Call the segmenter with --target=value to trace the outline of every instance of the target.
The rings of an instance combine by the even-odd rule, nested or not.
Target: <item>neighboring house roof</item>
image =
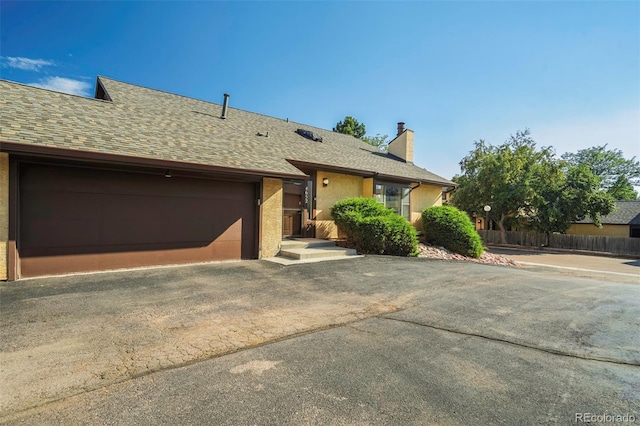
[[[608,215],[602,217],[601,220],[602,224],[633,225],[640,225],[640,201],[616,201],[615,203],[616,209]],[[591,219],[587,218],[576,223],[589,224],[594,222]]]
[[[92,99],[45,90],[7,81],[0,80],[1,99],[0,142],[11,142],[75,150],[180,162],[242,170],[260,171],[266,176],[305,176],[304,172],[292,164],[342,169],[360,173],[364,175],[377,173],[382,177],[391,177],[446,186],[452,182],[415,165],[386,154],[354,137],[285,120],[229,107],[226,119],[221,119],[222,105],[146,88],[98,76],[97,86],[105,89],[109,100]],[[296,133],[297,129],[309,130],[322,137],[322,142],[313,141]]]

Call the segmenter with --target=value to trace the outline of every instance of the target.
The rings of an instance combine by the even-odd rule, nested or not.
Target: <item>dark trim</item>
[[[97,99],[106,100],[104,101],[112,102],[112,100],[106,89],[103,84],[99,77],[97,77],[96,82],[96,88],[94,92],[94,98]]]
[[[24,155],[17,154],[12,156],[21,164],[28,164],[53,165],[61,167],[119,172],[124,173],[154,175],[164,178],[167,171],[169,170],[173,178],[178,178],[199,179],[225,181],[240,182],[258,182],[262,179],[260,176],[246,175],[235,175],[220,173],[209,173],[197,171],[179,171],[172,169],[135,165],[128,165],[87,161],[63,159],[58,158]]]
[[[255,183],[255,195],[254,200],[256,212],[255,213],[254,233],[256,237],[254,243],[254,253],[255,259],[260,259],[260,250],[262,238],[261,232],[262,214],[262,180]]]
[[[250,169],[240,169],[228,167],[200,164],[171,160],[165,160],[97,152],[19,143],[0,141],[0,151],[12,154],[26,154],[51,158],[91,161],[111,164],[147,166],[182,171],[196,171],[214,173],[221,173],[238,176],[245,175],[264,177],[299,179],[305,180],[310,177],[305,174],[292,174]]]
[[[306,210],[303,205],[304,197],[304,191],[307,180],[293,180],[289,179],[282,181],[283,194],[282,207],[283,233],[283,238],[297,238],[304,237],[307,219],[305,214]],[[284,235],[284,218],[286,212],[295,212],[300,214],[300,221],[299,228],[293,230],[291,235]],[[301,205],[295,208],[289,207],[285,207],[286,198],[286,194],[292,194],[300,197]],[[288,185],[286,184],[290,184],[296,187],[297,192],[287,191]],[[300,185],[296,185],[297,182]]]
[[[444,186],[452,186],[450,183],[425,179],[404,177],[379,173],[365,170],[348,168],[316,163],[305,162],[291,159],[287,159],[288,162],[308,174],[312,171],[319,170],[355,175],[370,178],[378,178],[397,183],[409,183],[419,182],[443,187]]]
[[[322,170],[332,172],[336,172],[367,177],[372,177],[372,172],[363,170],[353,169],[341,167],[322,164],[299,161],[295,160],[287,159],[287,161],[297,168],[304,169],[308,169],[309,172],[302,170],[306,173],[310,173],[312,171]]]
[[[410,184],[414,182],[424,184],[429,184],[440,187],[451,186],[440,181],[436,181],[424,179],[414,179],[404,178],[396,176],[383,174],[379,174],[375,177],[382,180],[399,183],[405,183],[405,182]]]
[[[9,229],[7,253],[8,255],[7,274],[8,281],[14,281],[20,278],[21,274],[19,268],[20,263],[19,260],[19,215],[18,208],[19,202],[18,198],[19,190],[18,182],[19,172],[19,165],[18,161],[10,156],[9,161]]]
[[[310,227],[311,233],[311,237],[315,239],[317,230],[316,228],[317,210],[317,193],[318,183],[317,172],[313,171],[311,174],[312,184],[312,194],[310,194],[311,200],[310,198],[311,210],[311,218],[308,222]]]
[[[385,185],[402,186],[404,188],[408,188],[411,190],[416,189],[410,186],[412,182],[387,180],[375,178],[374,181],[374,193],[375,191],[375,186],[376,184]],[[418,186],[421,186],[421,183],[418,183]]]
[[[262,179],[258,185],[259,204],[258,205],[258,217],[256,221],[257,223],[257,258],[262,260],[263,256],[263,222],[264,210],[263,206],[265,201],[264,196],[264,185]]]

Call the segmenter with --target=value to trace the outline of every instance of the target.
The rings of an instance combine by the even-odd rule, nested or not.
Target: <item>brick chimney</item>
[[[397,135],[395,139],[389,143],[388,148],[389,153],[407,162],[413,162],[414,148],[414,132],[409,129],[405,129],[405,122],[398,122],[397,127]]]

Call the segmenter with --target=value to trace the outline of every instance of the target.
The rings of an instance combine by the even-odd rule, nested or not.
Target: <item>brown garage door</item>
[[[21,273],[23,277],[51,274],[153,265],[247,258],[256,258],[255,239],[256,229],[255,184],[153,175],[22,163],[20,170],[20,225],[19,246]]]

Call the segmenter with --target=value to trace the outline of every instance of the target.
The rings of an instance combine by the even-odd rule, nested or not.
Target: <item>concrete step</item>
[[[324,246],[326,247],[312,248],[294,248],[282,249],[280,252],[280,256],[298,260],[329,258],[332,258],[354,256],[357,254],[355,250],[341,247],[332,247]]]
[[[310,238],[304,239],[299,239],[283,240],[281,244],[281,250],[297,249],[312,248],[335,247],[336,246],[335,242],[329,240],[315,239]]]

